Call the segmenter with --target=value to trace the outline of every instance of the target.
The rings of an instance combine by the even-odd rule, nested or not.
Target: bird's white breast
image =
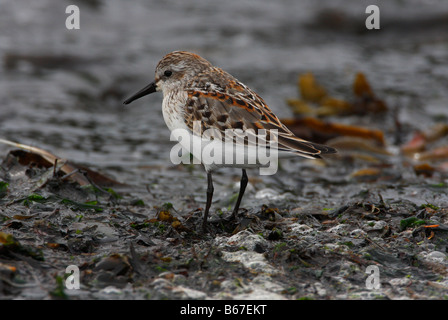
[[[170,131],[177,129],[188,129],[185,122],[184,113],[184,107],[188,96],[186,92],[180,91],[171,91],[166,94],[164,92],[164,97],[162,105],[162,111],[164,120],[166,124]]]

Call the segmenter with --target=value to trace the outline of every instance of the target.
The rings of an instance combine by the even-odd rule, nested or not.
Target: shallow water
[[[135,186],[158,204],[169,201],[181,207],[192,197],[200,201],[205,200],[205,175],[200,167],[179,169],[170,165],[169,154],[172,144],[161,114],[161,95],[151,95],[124,108],[122,100],[152,81],[155,65],[164,54],[177,49],[193,50],[226,70],[257,91],[280,117],[292,116],[284,99],[298,96],[296,84],[298,75],[305,72],[313,72],[318,80],[335,96],[348,97],[355,73],[361,71],[366,74],[376,94],[386,100],[390,106],[399,108],[399,116],[405,130],[403,140],[407,139],[412,130],[429,128],[438,119],[448,119],[448,9],[443,1],[371,1],[367,4],[378,4],[381,11],[381,30],[366,31],[364,24],[366,3],[361,1],[252,1],[205,1],[187,2],[179,0],[162,1],[83,1],[79,3],[81,18],[79,30],[66,30],[65,25],[67,2],[13,0],[0,3],[0,54],[4,62],[0,65],[0,137],[49,150],[57,155],[89,166]],[[359,191],[358,187],[348,193],[337,188],[312,187],[307,183],[329,174],[304,161],[285,163],[285,170],[276,177],[262,177],[261,182],[249,191],[245,200],[247,205],[260,203],[265,188],[277,189],[280,194],[290,194],[294,204],[311,197],[328,208],[342,203]],[[216,174],[215,198],[223,207],[236,189],[240,171],[227,169]],[[372,122],[372,118],[359,119],[348,117],[338,121],[383,129],[387,133],[392,122]],[[348,170],[329,165],[333,178],[344,181]],[[416,202],[423,202],[435,197],[423,195]],[[8,147],[0,145],[0,151],[5,155]],[[404,197],[412,197],[414,190],[409,190]],[[393,148],[393,140],[386,134],[388,142]],[[152,191],[148,196],[145,185]]]

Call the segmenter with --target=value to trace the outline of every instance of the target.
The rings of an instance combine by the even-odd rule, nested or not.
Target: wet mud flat
[[[320,299],[446,299],[448,290],[448,216],[446,186],[437,179],[406,177],[405,169],[395,168],[395,175],[382,171],[382,178],[359,174],[350,179],[342,179],[341,171],[347,164],[340,158],[323,160],[319,166],[306,164],[301,176],[307,187],[295,192],[301,195],[300,201],[290,200],[298,196],[257,199],[256,203],[241,210],[237,221],[226,221],[230,211],[214,209],[207,234],[201,232],[203,204],[190,199],[190,204],[179,210],[169,202],[156,206],[139,197],[148,191],[128,186],[91,171],[78,168],[70,175],[62,170],[67,163],[50,163],[38,155],[21,150],[11,150],[3,159],[0,175],[0,285],[1,294],[4,299]],[[69,290],[65,284],[70,281],[69,265],[79,269],[80,288]],[[279,181],[298,174],[284,167],[279,173]],[[271,189],[259,181],[261,192],[268,193]],[[321,198],[322,191],[329,196]],[[431,203],[421,199],[434,199]],[[256,178],[250,184],[257,185]]]
[[[94,168],[59,158],[47,150],[7,142],[9,151],[3,155],[0,170],[0,292],[3,299],[231,299],[235,300],[278,299],[292,300],[301,299],[446,299],[448,291],[448,265],[447,252],[448,230],[448,150],[447,146],[448,130],[445,114],[421,114],[422,128],[408,121],[412,117],[390,104],[373,89],[365,74],[357,72],[346,96],[332,96],[313,73],[299,74],[297,81],[297,96],[284,99],[294,115],[281,120],[298,136],[336,148],[339,154],[320,160],[282,160],[276,175],[261,177],[249,170],[249,184],[237,221],[228,221],[238,188],[239,170],[226,170],[216,173],[216,200],[213,204],[208,232],[200,232],[205,201],[205,175],[201,166],[164,164],[134,168],[107,165]],[[69,289],[75,283],[73,269],[79,277],[79,289]],[[121,171],[123,179],[108,177]],[[144,171],[146,176],[132,179]]]
[[[0,84],[0,137],[44,149],[51,154],[0,145],[0,299],[284,299],[288,300],[305,299],[444,299],[448,298],[447,225],[448,196],[447,29],[446,8],[440,2],[377,2],[381,10],[381,31],[365,30],[365,4],[358,1],[293,2],[268,2],[253,9],[251,1],[236,1],[217,8],[213,2],[158,1],[84,1],[80,4],[82,24],[78,32],[64,28],[65,7],[72,3],[17,0],[5,3],[0,12],[2,58]],[[282,161],[276,175],[260,177],[256,171],[248,170],[249,183],[237,221],[225,221],[236,199],[240,170],[223,170],[215,174],[215,193],[208,233],[200,233],[205,200],[206,178],[201,166],[172,166],[169,160],[170,140],[160,112],[161,97],[152,97],[124,111],[121,101],[151,78],[156,62],[168,51],[190,48],[225,69],[259,93],[283,121],[300,137],[335,147],[340,152],[335,157],[313,161]],[[79,270],[79,289],[67,289],[72,284],[70,270]],[[52,152],[63,155],[68,161],[52,156]]]

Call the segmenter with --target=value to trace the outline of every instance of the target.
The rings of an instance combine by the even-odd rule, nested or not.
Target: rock
[[[353,229],[355,230],[350,231],[349,235],[352,237],[356,238],[360,237],[364,237],[366,234],[367,233],[363,230],[361,229]]]
[[[327,291],[324,287],[320,282],[316,282],[315,284],[314,282],[314,286],[316,294],[320,297],[323,297],[327,295]]]
[[[290,235],[293,236],[295,235],[300,236],[306,235],[312,233],[314,229],[305,224],[304,224],[295,223],[291,225],[291,231]]]
[[[405,277],[403,278],[394,278],[388,281],[393,287],[402,286],[400,287],[407,286],[412,282],[410,278]]]
[[[347,235],[349,230],[350,226],[349,224],[339,224],[327,230],[327,232],[334,233],[340,235]]]
[[[204,292],[182,286],[177,286],[172,289],[172,293],[173,293],[175,299],[188,300],[188,299],[199,300],[203,300],[207,298],[207,296]]]
[[[422,252],[421,254],[424,258],[426,260],[431,262],[435,262],[443,264],[448,265],[448,258],[446,254],[442,252],[438,251],[433,251],[431,252]]]
[[[267,263],[267,261],[263,254],[257,253],[252,251],[248,251],[226,252],[224,250],[222,257],[225,261],[232,262],[239,262],[243,264],[247,268],[255,272],[262,273],[272,274],[272,275],[281,273],[281,270],[274,267]]]
[[[378,221],[370,221],[366,222],[363,226],[363,230],[368,231],[366,232],[373,231],[379,231],[384,229],[387,225],[386,221],[380,220]]]
[[[268,246],[267,240],[257,234],[253,234],[246,230],[243,230],[232,236],[228,238],[226,237],[219,237],[215,239],[215,244],[221,249],[238,248],[244,248],[250,251],[255,251],[255,250],[259,251],[260,247],[263,248],[267,248]]]
[[[257,275],[252,281],[252,283],[270,292],[279,293],[280,293],[285,290],[284,286],[276,282],[274,282],[271,276],[265,273],[264,273]]]

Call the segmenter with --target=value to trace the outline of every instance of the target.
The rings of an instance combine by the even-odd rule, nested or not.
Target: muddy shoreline
[[[64,298],[77,299],[445,299],[448,285],[446,252],[448,236],[447,209],[432,204],[420,205],[408,200],[387,198],[387,188],[400,189],[402,183],[368,187],[339,207],[323,208],[311,197],[305,206],[296,206],[287,199],[270,201],[242,209],[236,223],[223,220],[231,212],[223,212],[221,216],[213,214],[207,235],[201,233],[202,209],[201,204],[191,203],[192,210],[178,210],[170,203],[154,206],[126,191],[122,193],[106,186],[81,186],[60,174],[52,167],[40,167],[39,163],[19,164],[25,155],[16,152],[7,156],[2,165],[1,181],[9,181],[2,189],[2,222],[0,254],[3,298],[38,299]],[[70,290],[64,285],[67,280],[66,267],[76,265],[80,272],[80,290]],[[366,269],[370,266],[377,267],[379,288],[368,287]],[[446,187],[434,184],[423,184],[412,188],[428,189],[435,194]],[[323,186],[328,190],[342,187],[327,180]]]
[[[221,7],[209,1],[80,1],[81,21],[79,31],[65,28],[67,2],[14,0],[2,4],[0,15],[0,138],[44,150],[43,154],[0,143],[0,299],[149,300],[173,299],[372,300],[378,299],[443,300],[448,296],[447,212],[448,208],[448,50],[446,9],[442,1],[370,1],[381,9],[381,30],[365,29],[366,4],[358,1],[289,1],[261,2],[255,8],[251,1],[230,1]],[[237,222],[227,222],[239,188],[240,170],[222,169],[214,175],[215,191],[208,234],[201,234],[200,227],[206,196],[206,176],[201,166],[172,164],[168,158],[173,144],[161,114],[161,95],[152,95],[124,109],[123,99],[153,80],[154,67],[163,55],[174,50],[188,50],[196,52],[255,90],[296,134],[311,141],[329,144],[339,150],[338,156],[312,161],[302,159],[281,161],[278,172],[272,176],[259,176],[257,170],[248,170],[249,182]],[[80,288],[71,290],[66,286],[69,266],[79,270]]]

